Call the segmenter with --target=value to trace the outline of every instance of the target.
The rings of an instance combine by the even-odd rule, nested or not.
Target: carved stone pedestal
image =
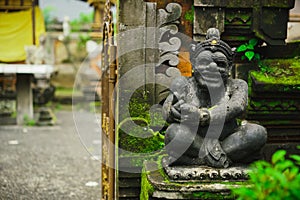
[[[204,166],[196,166],[170,167],[166,166],[166,160],[164,159],[157,161],[146,161],[144,164],[144,171],[142,177],[142,190],[140,199],[215,199],[233,199],[237,198],[231,193],[231,188],[237,188],[248,184],[246,181],[248,177],[247,173],[249,170],[245,167],[233,167],[225,169],[216,169]]]

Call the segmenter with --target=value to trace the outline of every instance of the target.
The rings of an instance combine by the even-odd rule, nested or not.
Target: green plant
[[[92,13],[86,13],[88,14],[82,13],[80,13],[79,18],[72,20],[70,23],[73,31],[79,31],[81,27],[85,24],[88,24],[93,22],[93,20],[94,12],[90,12]]]
[[[250,179],[251,187],[242,187],[237,189],[233,189],[234,194],[238,195],[238,200],[280,200],[284,199],[288,200],[299,199],[300,195],[300,173],[299,175],[300,155],[290,155],[290,159],[286,159],[286,150],[279,150],[273,154],[271,163],[264,161],[259,161],[255,162],[252,166],[252,170],[249,175],[250,175]]]
[[[16,118],[17,116],[17,112],[15,111],[14,110],[11,114],[11,118]]]
[[[129,116],[127,113],[122,116],[121,121],[118,125],[119,139],[119,146],[123,149],[131,152],[140,153],[149,153],[163,148],[164,144],[164,136],[161,132],[153,130],[157,128],[162,128],[166,123],[162,116],[161,111],[159,113],[159,109],[151,109],[147,95],[143,92],[140,93],[136,94],[130,100],[129,105],[127,108],[129,111]],[[132,126],[131,122],[132,122],[137,126]]]
[[[163,118],[162,114],[160,110],[151,110],[151,105],[149,104],[147,95],[143,94],[143,96],[138,98],[132,98],[129,103],[129,108],[130,117],[135,117],[144,118],[150,126],[164,126],[166,122]]]
[[[28,116],[29,115],[24,115],[23,120],[25,125],[30,126],[35,126],[36,125],[36,121]]]
[[[42,11],[44,18],[45,24],[48,25],[52,23],[53,21],[53,17],[51,15],[52,12],[55,11],[55,8],[51,6],[46,6],[48,7],[45,7]]]
[[[272,71],[272,69],[266,65],[265,65],[263,61],[262,63],[261,56],[259,53],[255,52],[255,48],[256,48],[258,44],[258,40],[255,38],[253,38],[249,40],[248,43],[243,44],[238,47],[236,51],[237,53],[242,52],[245,54],[240,58],[243,60],[247,58],[249,62],[250,61],[256,61],[261,72],[264,73],[268,73]]]
[[[236,51],[239,52],[244,52],[244,56],[243,54],[242,59],[243,59],[247,58],[250,62],[253,59],[260,60],[260,54],[255,52],[254,50],[257,44],[258,44],[258,40],[255,38],[253,38],[249,40],[248,43],[243,44],[238,47]]]
[[[86,43],[88,40],[92,40],[91,39],[90,35],[86,34],[79,34],[79,40],[77,44],[77,50],[80,51],[84,49],[85,49],[86,45]]]
[[[190,21],[188,22],[193,22],[194,18],[194,6],[192,6],[191,10],[188,10],[184,16],[185,20]]]
[[[267,83],[280,84],[289,85],[288,88],[291,89],[296,90],[294,89],[299,89],[300,79],[300,60],[296,58],[293,58],[289,59],[266,59],[260,62],[260,71],[255,71],[251,72],[251,76],[252,75],[259,81]]]

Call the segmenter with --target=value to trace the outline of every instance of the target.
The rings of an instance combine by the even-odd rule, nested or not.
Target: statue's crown
[[[234,53],[229,45],[220,39],[220,37],[218,29],[212,28],[207,30],[206,40],[202,42],[196,44],[192,44],[191,47],[190,58],[192,63],[194,63],[194,59],[196,58],[198,54],[205,50],[211,51],[214,52],[219,51],[223,53],[227,58],[230,63],[232,62]]]

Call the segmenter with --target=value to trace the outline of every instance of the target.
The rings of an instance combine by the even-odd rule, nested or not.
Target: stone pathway
[[[43,199],[72,199],[89,200],[100,199],[101,193],[100,181],[101,177],[101,162],[98,160],[101,149],[100,131],[95,115],[86,111],[79,111],[75,113],[79,135],[74,123],[72,111],[60,111],[56,114],[58,121],[58,125],[50,127],[31,127],[9,126],[0,126],[0,199],[24,199],[28,200]]]

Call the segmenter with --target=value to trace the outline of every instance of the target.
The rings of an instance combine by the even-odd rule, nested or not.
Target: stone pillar
[[[33,98],[31,84],[31,79],[32,75],[30,74],[18,74],[17,77],[16,89],[17,91],[17,124],[20,125],[24,123],[24,117],[26,116],[30,119],[34,118],[33,117]]]

